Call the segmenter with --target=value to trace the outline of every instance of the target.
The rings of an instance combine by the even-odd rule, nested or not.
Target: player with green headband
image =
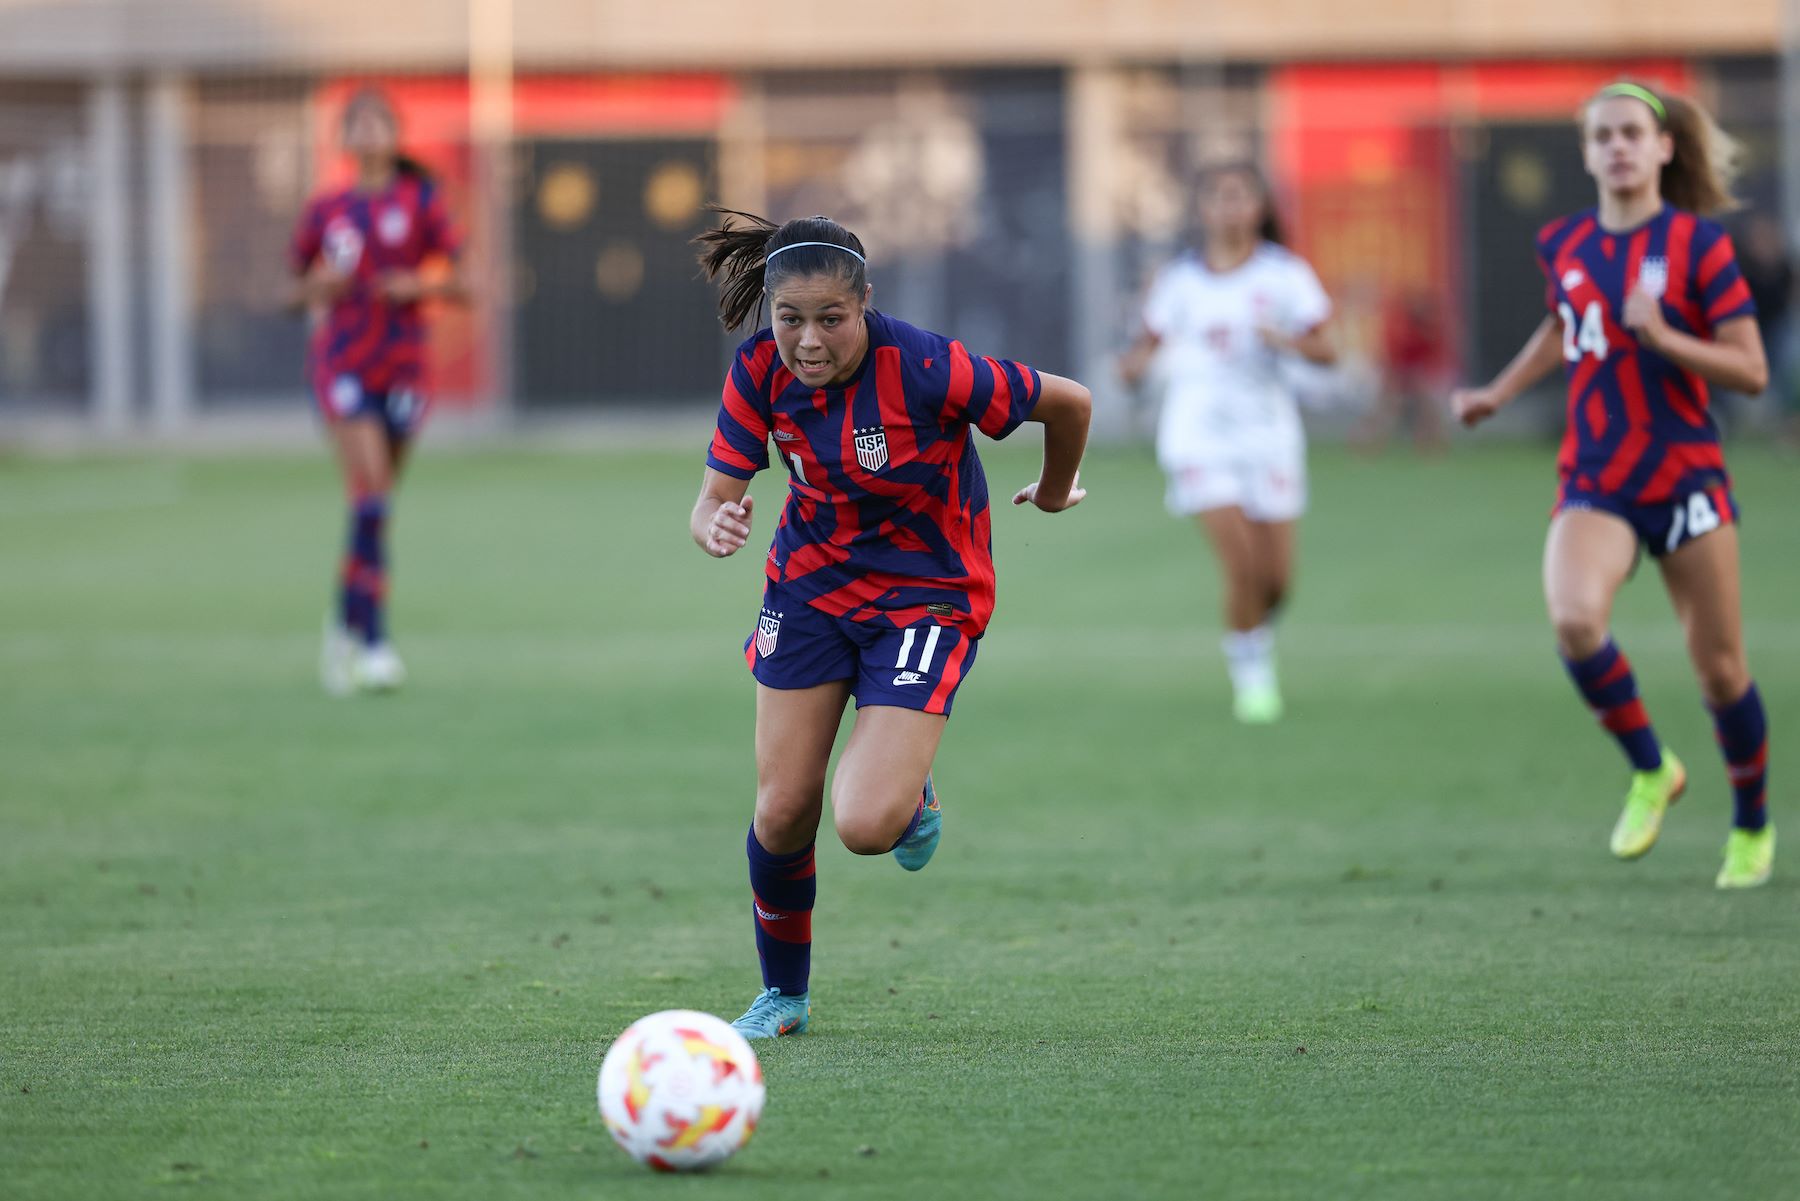
[[[1601,89],[1581,110],[1584,163],[1598,185],[1598,205],[1547,225],[1536,241],[1550,312],[1518,355],[1489,386],[1458,391],[1453,404],[1466,425],[1478,424],[1562,364],[1568,376],[1567,428],[1559,461],[1561,487],[1546,546],[1542,578],[1560,653],[1578,691],[1631,762],[1632,781],[1610,845],[1617,858],[1635,860],[1655,845],[1666,810],[1687,787],[1687,771],[1656,735],[1627,660],[1608,630],[1613,600],[1646,550],[1656,561],[1685,633],[1689,654],[1714,723],[1734,797],[1734,818],[1716,883],[1719,888],[1753,888],[1771,876],[1776,836],[1765,809],[1769,725],[1744,652],[1740,606],[1738,510],[1709,402],[1712,386],[1754,395],[1766,387],[1768,370],[1751,298],[1728,236],[1711,215],[1730,208],[1733,144],[1699,105],[1637,82],[1620,80]]]

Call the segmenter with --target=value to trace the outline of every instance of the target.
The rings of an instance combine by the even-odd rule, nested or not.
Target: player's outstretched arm
[[[1014,505],[1030,503],[1047,512],[1056,512],[1072,507],[1085,497],[1086,491],[1079,486],[1078,473],[1086,443],[1091,413],[1091,395],[1086,387],[1075,381],[1048,373],[1040,373],[1043,390],[1030,419],[1045,425],[1043,464],[1038,481],[1023,488],[1014,497]]]
[[[1493,415],[1523,392],[1552,372],[1563,360],[1558,323],[1554,317],[1546,316],[1522,348],[1492,382],[1484,387],[1457,389],[1450,398],[1455,415],[1464,425],[1472,427]]]
[[[434,299],[465,306],[471,299],[471,292],[460,260],[452,258],[430,270],[396,270],[385,273],[379,280],[379,290],[387,300],[402,303]]]
[[[1129,386],[1136,387],[1141,383],[1148,373],[1150,365],[1161,345],[1161,337],[1146,329],[1141,331],[1131,344],[1120,356],[1117,366],[1121,379]]]
[[[1258,332],[1265,344],[1275,351],[1293,355],[1317,366],[1328,367],[1335,365],[1337,358],[1336,346],[1327,322],[1321,322],[1297,334],[1288,334],[1273,326],[1260,326]]]
[[[701,490],[690,520],[690,533],[696,543],[709,555],[719,558],[727,557],[746,545],[751,529],[753,499],[747,495],[749,481],[728,475],[709,467],[705,471]]]

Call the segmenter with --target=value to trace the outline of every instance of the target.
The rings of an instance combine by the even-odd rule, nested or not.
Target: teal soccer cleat
[[[940,842],[943,813],[929,773],[924,784],[922,815],[916,829],[894,849],[893,856],[903,869],[917,872],[925,867],[932,857]]]
[[[791,996],[783,995],[778,988],[766,988],[752,1003],[748,1010],[731,1024],[745,1039],[775,1038],[786,1035],[804,1033],[809,1023],[810,1011],[809,992]]]

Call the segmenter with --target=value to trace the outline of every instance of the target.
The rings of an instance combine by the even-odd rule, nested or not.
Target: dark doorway
[[[530,408],[700,399],[716,396],[720,379],[720,340],[712,290],[698,275],[690,239],[704,227],[703,203],[715,193],[714,148],[706,141],[652,139],[600,141],[548,140],[527,144],[515,215],[518,252],[515,369],[519,401]]]

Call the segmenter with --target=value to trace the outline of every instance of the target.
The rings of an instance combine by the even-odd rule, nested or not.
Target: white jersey
[[[1161,270],[1145,302],[1144,324],[1161,341],[1162,373],[1167,382],[1158,432],[1159,459],[1167,466],[1218,453],[1218,442],[1300,431],[1295,397],[1279,372],[1278,355],[1264,344],[1257,330],[1264,326],[1298,336],[1324,322],[1331,313],[1330,300],[1306,261],[1276,244],[1263,242],[1242,265],[1227,272],[1213,272],[1197,254],[1185,254]]]

